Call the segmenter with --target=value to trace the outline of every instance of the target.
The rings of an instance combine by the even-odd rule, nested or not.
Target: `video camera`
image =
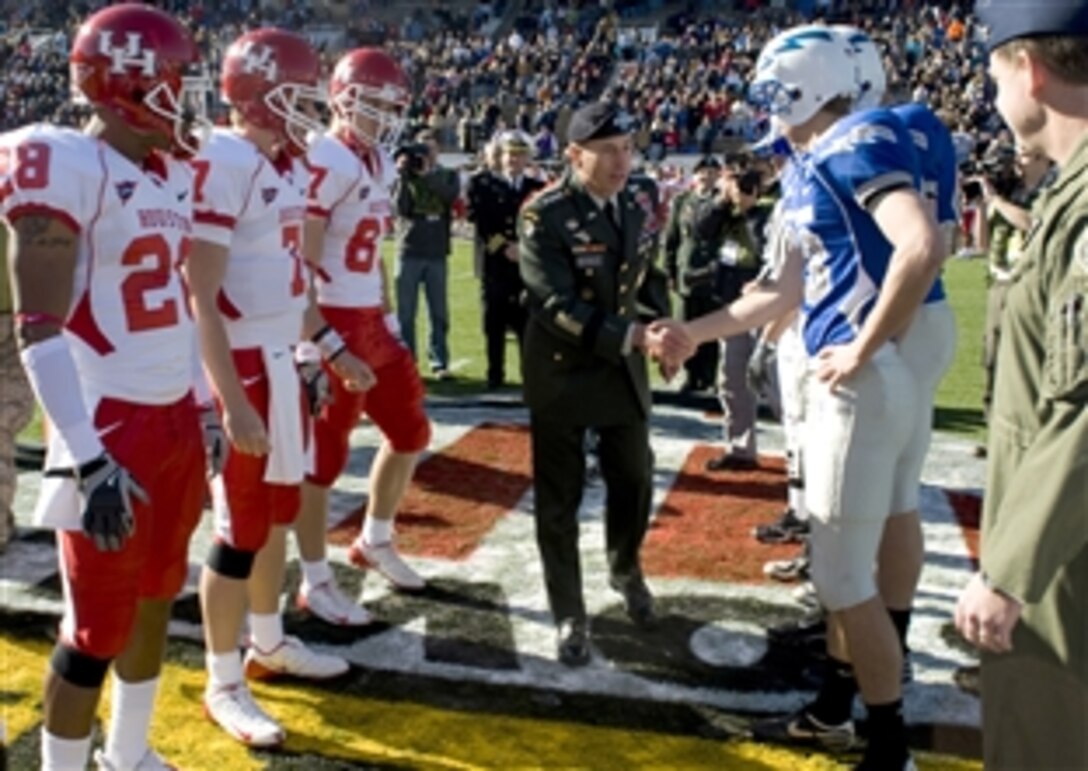
[[[961,166],[961,172],[967,180],[963,186],[964,195],[970,200],[976,200],[982,196],[981,185],[970,177],[984,177],[989,181],[997,195],[1006,198],[1012,195],[1019,183],[1019,174],[1016,167],[1016,150],[1007,145],[998,145],[990,147],[980,160],[971,159]]]
[[[395,162],[399,165],[402,157],[406,157],[405,168],[408,173],[415,174],[420,174],[425,171],[430,153],[430,149],[427,145],[420,143],[414,143],[400,146],[394,151],[393,158]]]

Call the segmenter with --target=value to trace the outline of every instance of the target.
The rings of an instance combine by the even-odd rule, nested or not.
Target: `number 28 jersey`
[[[352,140],[324,134],[314,141],[306,158],[310,176],[308,215],[327,219],[323,252],[316,282],[318,303],[325,306],[360,308],[382,307],[382,283],[380,247],[381,238],[390,231],[392,214],[390,191],[396,175],[395,167],[387,153],[376,149],[366,154],[366,160],[355,150]]]
[[[196,339],[179,267],[190,252],[192,174],[187,165],[156,153],[141,168],[100,140],[70,129],[36,124],[0,136],[0,212],[12,224],[25,216],[41,215],[63,219],[78,235],[78,252],[70,311],[64,327],[85,394],[95,401],[106,396],[142,404],[167,404],[177,401],[192,388]]]
[[[230,253],[218,303],[232,348],[294,345],[301,336],[302,316],[307,304],[304,262],[301,251],[307,177],[303,164],[283,157],[275,162],[266,157],[253,143],[229,130],[217,129],[192,163],[194,171],[194,237],[227,248]]]

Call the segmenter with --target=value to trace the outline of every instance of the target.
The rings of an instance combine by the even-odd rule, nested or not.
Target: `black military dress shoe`
[[[723,471],[749,471],[759,468],[759,463],[757,459],[736,455],[727,452],[706,461],[705,466],[705,470],[714,472]]]
[[[636,577],[623,580],[612,578],[609,585],[623,596],[626,613],[635,625],[640,628],[647,629],[655,627],[658,620],[654,610],[654,598],[641,575]]]
[[[570,667],[578,667],[587,665],[590,661],[591,656],[590,652],[588,626],[585,620],[571,619],[565,619],[559,623],[557,631],[557,654],[559,662]]]

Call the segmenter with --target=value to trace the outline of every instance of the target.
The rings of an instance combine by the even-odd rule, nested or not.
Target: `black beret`
[[[573,143],[582,143],[597,139],[603,139],[628,134],[632,129],[632,122],[615,104],[608,102],[595,102],[579,108],[572,116],[568,129],[568,140]]]
[[[708,155],[701,158],[697,161],[694,167],[695,172],[705,169],[720,170],[722,166],[719,160],[713,156]]]
[[[980,22],[989,28],[988,47],[992,50],[1014,39],[1045,36],[1088,36],[1088,0],[977,0],[976,9]]]

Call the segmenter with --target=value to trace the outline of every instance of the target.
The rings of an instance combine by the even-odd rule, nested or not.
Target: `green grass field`
[[[982,383],[981,354],[982,328],[985,316],[986,296],[983,261],[978,260],[950,260],[945,271],[946,287],[956,313],[959,330],[957,359],[938,392],[935,426],[940,429],[978,440],[985,434],[981,406]],[[479,281],[473,274],[471,242],[457,238],[451,263],[449,290],[451,325],[449,345],[456,380],[442,382],[431,379],[425,363],[423,368],[430,394],[448,397],[466,396],[483,393],[486,381],[486,358],[482,325]],[[514,337],[510,336],[507,347],[507,379],[512,385],[520,383],[520,356]],[[425,350],[428,330],[425,306],[421,297],[416,340],[421,350]],[[40,423],[37,419],[24,433],[24,438],[35,440],[41,435]],[[393,265],[392,248],[386,248],[387,265]]]

